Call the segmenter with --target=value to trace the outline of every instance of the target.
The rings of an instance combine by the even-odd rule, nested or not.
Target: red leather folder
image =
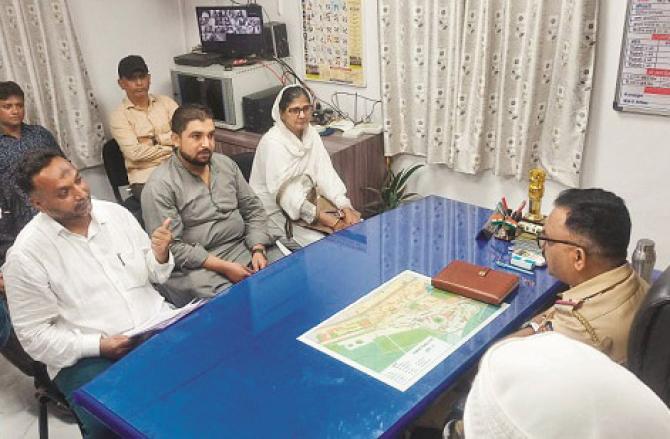
[[[519,277],[512,274],[473,264],[461,260],[457,260],[452,262],[431,279],[432,286],[441,290],[454,293],[490,304],[499,305],[504,299],[508,295],[518,287]]]

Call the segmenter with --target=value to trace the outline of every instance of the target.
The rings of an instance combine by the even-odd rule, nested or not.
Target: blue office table
[[[557,292],[560,284],[542,269],[532,276],[521,275],[520,289],[509,298],[510,307],[404,393],[399,391],[296,340],[297,337],[407,268],[431,276],[456,258],[491,267],[507,250],[506,244],[494,239],[483,243],[473,239],[491,211],[468,204],[431,196],[375,217],[319,241],[279,261],[233,287],[181,321],[142,344],[100,376],[77,391],[74,399],[124,437],[189,438],[227,437],[368,438],[397,434],[476,362],[490,344],[523,323]]]

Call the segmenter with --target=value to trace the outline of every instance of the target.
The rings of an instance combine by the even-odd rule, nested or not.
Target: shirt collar
[[[28,125],[22,122],[21,125],[21,135],[22,139],[25,136],[26,132],[30,130],[30,125]],[[17,141],[21,140],[19,139],[18,139],[3,132],[0,132],[0,137],[5,137],[10,138]]]
[[[606,290],[615,285],[623,282],[630,277],[633,273],[632,269],[628,263],[626,263],[618,267],[603,273],[576,286],[566,291],[562,295],[563,299],[577,302],[593,294],[603,290]]]
[[[92,220],[89,226],[89,230],[88,237],[89,239],[97,234],[100,225],[104,224],[108,221],[108,217],[104,211],[100,207],[95,200],[92,200],[92,205],[91,214]],[[36,220],[40,222],[51,234],[55,235],[72,234],[61,224],[45,213],[39,212],[36,217]]]
[[[129,100],[127,96],[126,96],[122,99],[122,103],[125,109],[127,109],[136,108],[135,104],[134,104]],[[156,97],[153,94],[149,93],[149,108],[156,101]]]

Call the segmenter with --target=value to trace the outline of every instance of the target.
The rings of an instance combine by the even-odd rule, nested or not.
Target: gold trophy
[[[542,169],[538,168],[530,169],[529,176],[529,188],[528,192],[529,202],[529,213],[525,216],[525,220],[537,223],[542,223],[544,220],[544,215],[541,214],[541,203],[544,192],[544,184],[546,176],[546,172]]]

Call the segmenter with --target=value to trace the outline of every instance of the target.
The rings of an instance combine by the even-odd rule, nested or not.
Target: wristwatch
[[[251,250],[251,254],[252,256],[257,253],[261,253],[263,256],[267,258],[266,249],[263,247],[256,247]]]
[[[538,333],[540,328],[540,325],[532,320],[527,322],[522,326],[522,329],[528,328],[528,327],[532,328],[533,332],[534,333]]]

